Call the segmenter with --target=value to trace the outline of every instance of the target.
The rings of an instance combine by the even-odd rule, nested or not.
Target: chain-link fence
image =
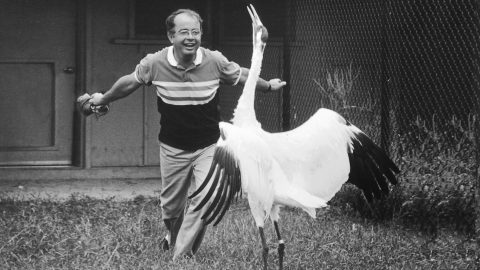
[[[422,121],[429,129],[442,127],[454,121],[473,132],[473,123],[480,93],[479,70],[479,41],[480,33],[478,7],[477,1],[415,1],[411,0],[397,1],[373,1],[289,1],[290,16],[287,27],[287,44],[289,52],[290,75],[291,127],[298,126],[318,108],[324,106],[343,111],[354,122],[370,130],[373,136],[386,147],[390,147],[394,135],[410,133],[412,124]]]
[[[405,0],[321,1],[307,0],[259,1],[231,1],[218,4],[220,26],[218,36],[218,47],[232,59],[244,66],[249,66],[251,44],[250,23],[244,7],[249,3],[253,2],[270,34],[262,75],[266,77],[282,76],[288,83],[278,101],[274,98],[257,95],[257,113],[269,131],[287,130],[298,126],[304,122],[320,107],[328,107],[338,111],[368,133],[379,144],[394,155],[401,156],[405,150],[400,141],[411,147],[420,147],[429,140],[452,146],[460,142],[475,142],[475,125],[478,121],[480,93],[480,26],[479,3],[474,0]],[[226,113],[225,118],[230,117],[238,92],[231,98],[224,96]],[[273,106],[261,106],[266,102]],[[284,108],[271,110],[279,106]]]
[[[320,107],[331,108],[339,112],[367,133],[389,153],[402,170],[401,178],[407,190],[404,203],[412,203],[420,197],[424,199],[420,205],[428,205],[428,213],[434,213],[436,220],[451,206],[451,211],[446,216],[455,216],[469,226],[468,231],[473,231],[471,218],[474,212],[475,180],[478,176],[479,160],[478,150],[480,97],[480,27],[479,4],[473,0],[435,0],[427,1],[405,0],[331,1],[286,1],[286,15],[284,43],[284,65],[290,84],[284,97],[288,101],[284,127],[293,128],[301,124]]]
[[[281,111],[268,109],[258,106],[257,114],[263,125],[271,128],[266,130],[277,131],[292,129],[302,124],[320,108],[325,107],[336,110],[368,134],[387,151],[401,168],[403,182],[411,181],[410,193],[426,189],[461,190],[460,196],[468,196],[470,207],[479,165],[478,151],[480,96],[480,26],[479,3],[475,0],[364,0],[360,1],[338,0],[289,0],[281,1],[252,1],[271,34],[266,51],[273,50],[280,61],[275,62],[281,68],[263,67],[265,78],[279,76],[289,82],[279,97],[280,101],[272,101],[258,93],[256,103],[268,101],[271,106],[282,105]],[[220,34],[221,50],[232,48],[232,59],[237,59],[234,54],[236,44],[226,42],[230,36],[243,43],[246,50],[237,55],[250,55],[250,23],[243,11],[247,1],[233,1],[223,5],[230,8],[223,15],[221,30],[225,35]],[[242,57],[244,66],[249,66],[249,57]],[[429,198],[434,203],[433,208],[442,205],[439,201]],[[429,197],[431,192],[421,193]],[[279,124],[268,123],[278,120]]]
[[[422,126],[430,130],[442,131],[447,126],[460,125],[469,136],[473,136],[480,95],[480,56],[479,52],[480,26],[479,3],[474,0],[369,0],[357,1],[339,0],[335,1],[293,0],[275,1],[271,0],[239,1],[220,2],[218,8],[221,25],[217,36],[220,49],[232,59],[245,66],[249,66],[251,47],[250,20],[245,14],[245,6],[251,2],[255,5],[270,34],[262,74],[266,78],[277,76],[283,77],[289,83],[281,97],[282,111],[258,109],[261,118],[265,112],[265,125],[271,125],[267,120],[276,121],[279,117],[270,115],[282,113],[281,125],[273,124],[272,132],[294,128],[301,124],[320,107],[327,107],[339,111],[369,133],[383,148],[395,152],[395,136],[412,134],[412,129]],[[259,95],[256,99],[263,100],[265,96]]]

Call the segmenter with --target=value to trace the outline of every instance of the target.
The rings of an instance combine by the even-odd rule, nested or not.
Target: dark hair
[[[169,15],[166,20],[166,24],[167,34],[172,34],[174,33],[173,29],[175,26],[174,20],[176,16],[180,14],[185,13],[197,19],[200,24],[200,29],[202,32],[202,25],[203,21],[199,14],[196,12],[190,9],[178,9]]]

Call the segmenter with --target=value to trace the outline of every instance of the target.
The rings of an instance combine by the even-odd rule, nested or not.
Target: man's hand
[[[79,110],[83,115],[88,116],[94,113],[97,117],[99,117],[105,115],[109,110],[109,105],[96,105],[94,104],[99,104],[100,101],[103,96],[103,94],[99,93],[95,93],[91,96],[87,93],[85,93],[85,94],[77,98],[77,105]]]
[[[268,81],[268,82],[270,86],[269,88],[271,88],[266,92],[271,91],[277,91],[283,88],[286,84],[286,82],[281,80],[281,79],[276,78]]]
[[[103,95],[104,94],[96,92],[98,93],[93,93],[91,96],[91,100],[89,101],[91,101],[93,105],[98,106],[103,105],[104,101],[103,103]]]

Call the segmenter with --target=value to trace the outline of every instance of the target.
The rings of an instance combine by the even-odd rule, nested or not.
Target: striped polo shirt
[[[200,47],[197,51],[194,65],[186,68],[178,64],[173,53],[173,45],[153,54],[149,54],[139,62],[135,70],[134,74],[137,81],[142,84],[156,86],[158,110],[161,115],[159,139],[162,143],[184,150],[196,150],[211,145],[219,139],[219,130],[218,125],[219,119],[217,90],[220,84],[234,85],[238,83],[241,73],[241,69],[239,65],[228,60],[219,52]]]

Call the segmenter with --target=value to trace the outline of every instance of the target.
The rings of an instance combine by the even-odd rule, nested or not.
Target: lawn
[[[0,269],[258,269],[262,267],[261,248],[258,233],[244,199],[235,204],[218,227],[210,227],[200,250],[194,259],[172,262],[172,251],[161,251],[159,243],[165,234],[158,199],[139,197],[130,201],[98,200],[85,197],[73,197],[65,202],[42,200],[21,201],[10,199],[0,199]],[[280,224],[286,244],[285,269],[475,269],[476,243],[474,237],[451,229],[440,229],[433,235],[395,221],[375,221],[361,217],[334,204],[328,209],[320,210],[315,220],[299,210],[282,209]],[[265,230],[270,249],[269,268],[274,270],[277,262],[276,241],[273,226],[268,226]]]

